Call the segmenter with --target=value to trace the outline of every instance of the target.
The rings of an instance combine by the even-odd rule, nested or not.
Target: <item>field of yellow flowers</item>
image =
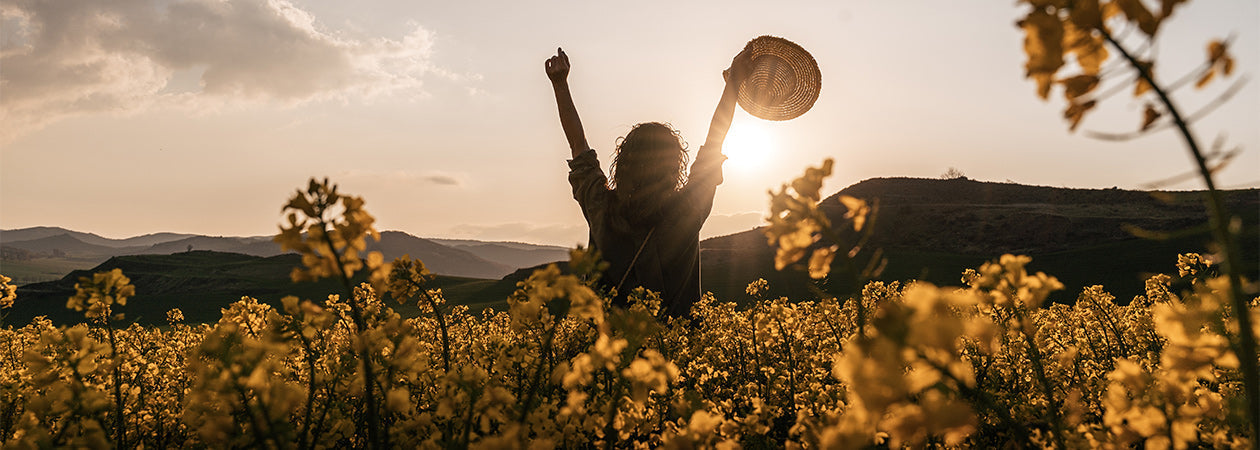
[[[971,447],[1252,448],[1240,365],[1260,362],[1241,360],[1231,345],[1240,331],[1231,316],[1249,313],[1260,324],[1260,297],[1245,311],[1233,311],[1221,296],[1223,279],[1208,258],[1188,253],[1175,262],[1176,279],[1190,282],[1192,290],[1173,292],[1173,275],[1155,275],[1146,284],[1146,294],[1121,305],[1100,286],[1084,290],[1073,305],[1042,303],[1060,284],[1052,275],[1026,273],[1027,257],[1008,255],[962,274],[961,287],[869,282],[859,296],[808,301],[763,297],[766,281],[756,279],[746,290],[757,301],[747,308],[706,296],[687,318],[659,319],[659,296],[641,289],[632,292],[630,308],[609,307],[606,295],[591,288],[601,266],[595,253],[573,250],[570,274],[551,266],[533,273],[509,299],[509,311],[475,311],[445,304],[441,291],[425,286],[432,277],[418,260],[381,261],[379,255],[358,255],[375,231],[361,200],[314,181],[285,207],[291,214],[277,241],[306,255],[293,280],[342,277],[348,292],[323,299],[285,298],[280,309],[243,297],[214,324],[185,324],[178,309],[168,312],[169,326],[125,325],[110,307],[124,303],[136,290],[119,270],[83,278],[66,306],[84,311],[87,323],[64,328],[43,320],[0,330],[0,440],[5,448],[89,447],[405,448],[775,447],[834,448],[950,446]],[[783,236],[827,231],[832,223],[810,223],[817,178],[827,175],[825,164],[780,193],[769,237],[780,244],[785,264],[807,256]],[[388,303],[417,303],[426,314],[404,320]],[[813,262],[834,254],[823,247],[810,257],[811,272],[827,271]],[[357,271],[368,271],[371,282],[352,287],[348,279]],[[847,198],[856,219],[866,211],[859,200]],[[4,279],[3,304],[11,304],[14,290]]]

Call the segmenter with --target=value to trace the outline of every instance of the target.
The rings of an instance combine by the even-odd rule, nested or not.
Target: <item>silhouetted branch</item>
[[[1198,170],[1192,170],[1174,176],[1148,183],[1138,186],[1142,189],[1158,189],[1162,187],[1182,182],[1199,176]],[[1218,161],[1209,165],[1209,171],[1214,174],[1218,172],[1226,166],[1236,156],[1243,150],[1239,146],[1221,155]]]
[[[1184,117],[1186,124],[1191,124],[1211,113],[1225,103],[1240,91],[1250,79],[1246,77],[1239,77],[1231,86],[1198,110]],[[1088,137],[1101,140],[1124,141],[1140,137],[1175,126],[1175,121],[1165,120],[1141,130],[1123,133],[1113,133],[1090,130],[1085,130],[1084,134]],[[1203,72],[1188,74],[1179,81],[1197,78],[1190,75],[1201,75]],[[1206,66],[1210,71],[1210,66]]]

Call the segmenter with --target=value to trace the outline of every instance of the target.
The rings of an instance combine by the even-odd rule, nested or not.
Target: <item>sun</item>
[[[733,124],[724,142],[723,152],[728,158],[726,164],[732,168],[746,170],[754,170],[762,168],[776,149],[773,133],[762,124],[751,121],[745,121]]]

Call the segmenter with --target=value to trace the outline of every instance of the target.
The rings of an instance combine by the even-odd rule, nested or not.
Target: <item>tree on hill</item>
[[[945,180],[962,179],[966,180],[967,178],[964,173],[960,170],[954,167],[950,167],[938,178]]]

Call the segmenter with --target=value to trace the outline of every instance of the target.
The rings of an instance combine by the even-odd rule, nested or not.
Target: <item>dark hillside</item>
[[[381,232],[381,239],[379,243],[368,238],[367,247],[368,251],[381,251],[387,262],[405,255],[424,261],[429,271],[453,276],[488,279],[498,279],[512,272],[516,268],[502,263],[488,260],[465,250],[446,246],[427,239],[419,238],[403,232],[393,231]]]
[[[278,255],[282,253],[280,246],[272,241],[270,237],[226,237],[192,236],[176,240],[159,243],[133,252],[133,254],[171,254],[185,252],[189,249],[243,254],[266,257]]]
[[[1112,189],[1070,189],[975,181],[964,179],[942,180],[895,178],[867,180],[849,187],[822,202],[832,216],[843,215],[843,207],[835,198],[841,194],[880,201],[879,231],[874,239],[885,247],[970,254],[989,254],[1062,251],[1135,238],[1126,228],[1131,226],[1154,231],[1177,232],[1206,224],[1206,214],[1201,193],[1194,192],[1149,192]],[[1260,206],[1260,190],[1230,191],[1230,207],[1237,212],[1256,211]],[[1254,226],[1256,214],[1246,214]]]
[[[90,270],[74,271],[60,280],[26,285],[18,288],[18,297],[5,323],[24,324],[37,315],[45,315],[57,323],[75,323],[83,320],[82,312],[65,309],[67,299],[75,293],[74,287],[79,277],[119,267],[136,288],[136,296],[128,301],[127,305],[114,311],[126,313],[126,321],[137,321],[144,324],[164,324],[167,310],[180,307],[189,322],[213,322],[218,320],[221,309],[246,295],[276,307],[286,294],[308,299],[324,299],[330,294],[341,294],[344,288],[333,279],[318,282],[291,283],[288,273],[302,264],[298,254],[286,254],[270,257],[208,251],[195,251],[168,255],[139,255],[114,257]],[[470,291],[463,285],[482,283],[486,280],[439,276],[432,285],[448,290],[447,297],[453,304],[466,301],[459,295]],[[414,305],[399,306],[395,303],[390,305],[403,315],[419,313]]]
[[[958,285],[961,271],[1007,253],[1024,254],[1034,257],[1029,269],[1057,276],[1068,288],[1051,298],[1070,302],[1083,287],[1100,283],[1124,302],[1143,291],[1143,280],[1150,274],[1173,272],[1177,253],[1206,252],[1209,236],[1202,192],[1150,192],[1113,189],[1069,189],[956,179],[952,180],[891,178],[860,181],[819,203],[836,224],[841,222],[845,209],[837,198],[841,194],[880,202],[865,256],[877,248],[884,251],[889,263],[880,280],[917,279],[943,285]],[[802,273],[772,273],[773,253],[759,229],[702,242],[704,287],[715,292],[719,298],[746,299],[743,289],[747,282],[762,276],[771,282],[773,294],[799,298],[799,289],[787,289],[805,277]],[[1242,245],[1249,278],[1255,279],[1260,269],[1260,240],[1256,222],[1260,217],[1260,189],[1227,191],[1228,208],[1243,219]],[[1145,239],[1134,236],[1132,228],[1170,234],[1166,240]],[[846,277],[841,266],[828,288],[838,292],[850,291],[852,287],[835,284]]]

